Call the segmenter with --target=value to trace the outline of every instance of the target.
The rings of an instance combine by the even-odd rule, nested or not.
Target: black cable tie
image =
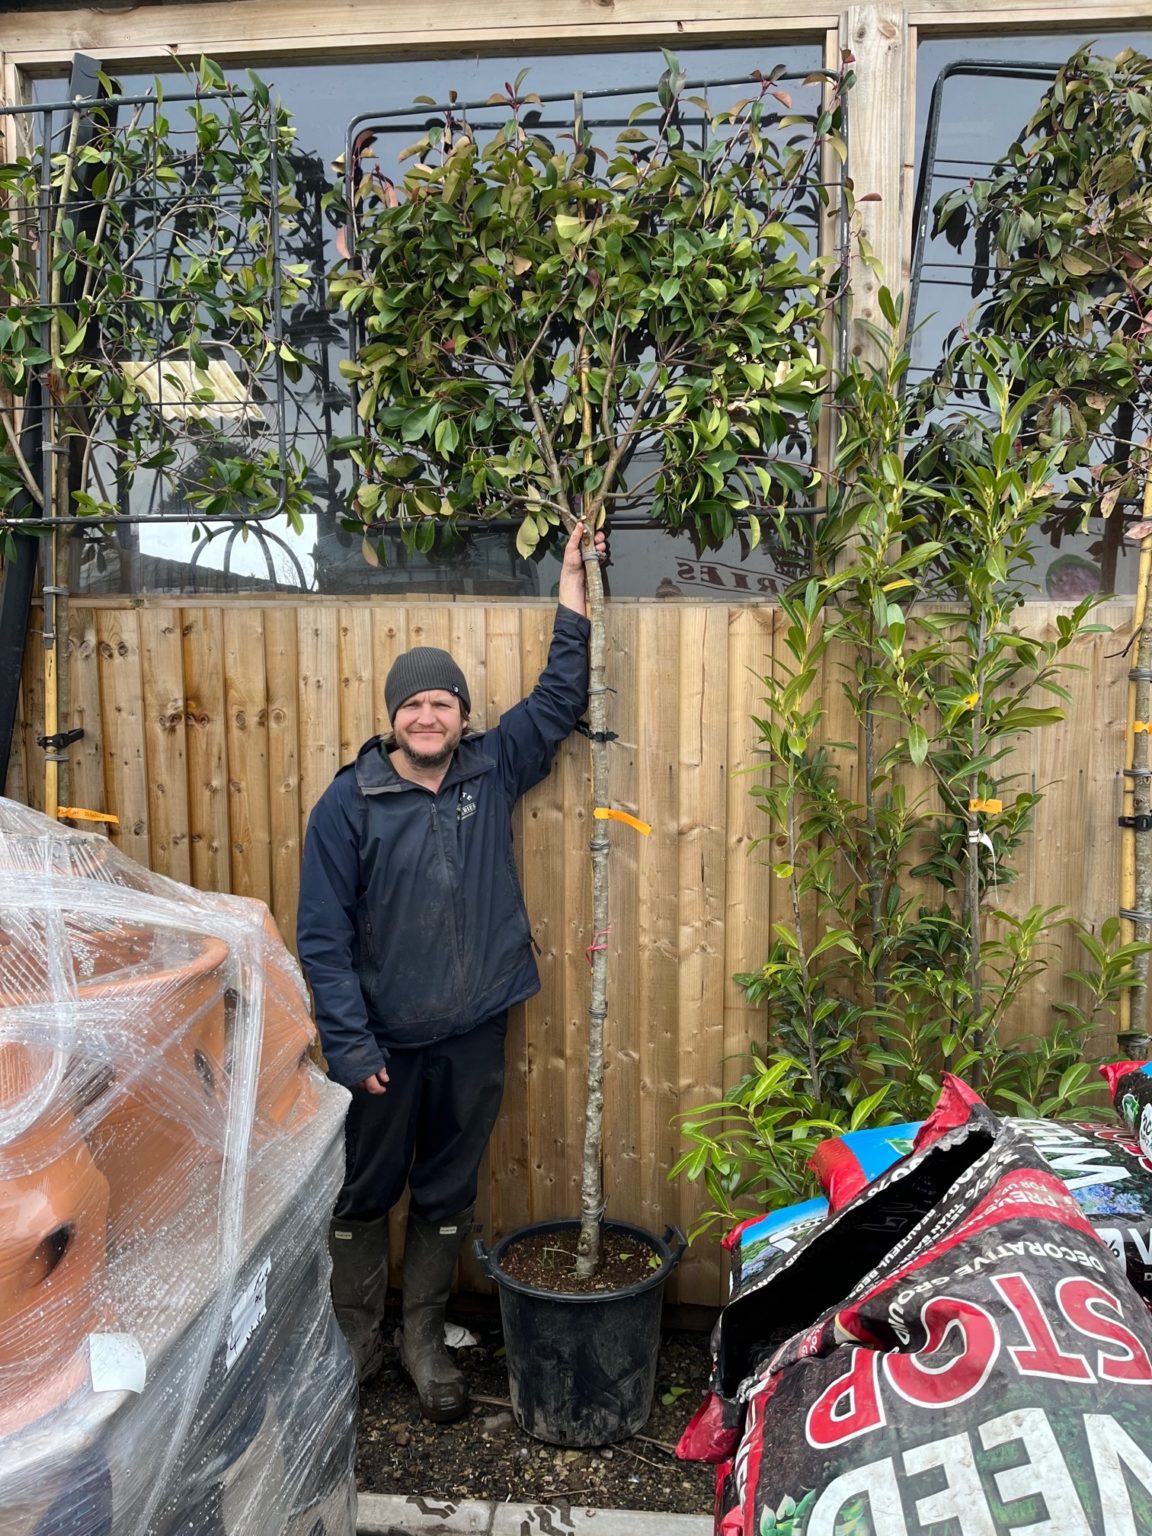
[[[46,750],[50,749],[56,753],[84,738],[85,733],[83,728],[78,727],[50,735],[40,736],[36,738],[37,745]]]
[[[615,688],[610,685],[603,684],[599,685],[592,685],[590,684],[587,691],[589,695],[594,694],[616,693]]]
[[[608,1015],[607,1008],[597,1010],[589,1006],[588,1013],[591,1018],[602,1021],[606,1019]]]
[[[1124,776],[1137,779],[1152,779],[1152,768],[1140,767],[1127,767],[1122,770]]]
[[[1130,670],[1127,675],[1129,680],[1135,682],[1152,682],[1152,668],[1144,668],[1138,667]]]
[[[592,730],[588,721],[582,719],[576,723],[575,729],[592,742],[610,742],[619,739],[618,734],[611,731],[596,732]]]
[[[1118,915],[1123,919],[1142,926],[1152,926],[1152,913],[1148,913],[1135,909],[1121,908]]]
[[[1152,831],[1152,813],[1139,813],[1129,816],[1118,816],[1117,824],[1122,828],[1131,829],[1142,833]]]

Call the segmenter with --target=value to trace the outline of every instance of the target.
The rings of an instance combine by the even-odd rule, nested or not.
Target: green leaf
[[[528,515],[522,520],[516,536],[515,545],[517,551],[523,559],[527,559],[531,557],[540,540],[540,532],[533,515]]]

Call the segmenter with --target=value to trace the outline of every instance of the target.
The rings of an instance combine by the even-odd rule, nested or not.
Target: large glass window
[[[292,437],[308,458],[317,511],[307,516],[301,536],[280,525],[238,537],[232,528],[211,529],[208,538],[191,524],[127,525],[108,535],[85,533],[77,542],[76,588],[92,591],[167,591],[297,589],[338,593],[460,592],[487,595],[547,596],[555,590],[560,561],[554,548],[526,562],[514,550],[514,531],[493,527],[420,557],[405,553],[399,537],[388,537],[389,560],[376,567],[365,561],[360,535],[340,528],[347,470],[326,453],[326,442],[351,430],[348,400],[337,367],[345,345],[341,318],[330,313],[323,278],[336,257],[336,232],[320,207],[353,118],[407,107],[417,97],[480,103],[528,68],[524,90],[564,98],[546,107],[551,122],[570,122],[574,92],[618,94],[596,101],[597,116],[621,123],[634,104],[649,97],[664,64],[656,50],[625,53],[270,67],[260,72],[293,115],[297,134],[296,187],[304,209],[293,243],[293,258],[307,262],[313,274],[312,296],[288,317],[289,339],[312,359],[313,367],[293,395]],[[609,589],[615,596],[753,598],[769,594],[796,573],[770,539],[754,551],[737,537],[717,552],[699,552],[686,535],[672,536],[646,525],[641,514],[618,524],[613,534]],[[816,42],[802,46],[679,50],[681,62],[691,82],[747,81],[752,72],[782,65],[797,79],[790,86],[797,112],[818,110],[819,86],[800,83],[822,65],[822,48]],[[376,150],[385,171],[422,119],[416,114],[379,139]],[[147,88],[151,75],[120,75],[127,93]],[[713,108],[740,92],[713,84],[708,93]],[[39,81],[38,100],[58,100],[59,81]]]
[[[917,55],[917,159],[916,297],[912,379],[921,379],[931,373],[943,354],[950,335],[974,315],[978,253],[971,232],[959,251],[932,230],[932,207],[948,190],[986,176],[1020,134],[1051,82],[1055,69],[1086,43],[1097,53],[1114,56],[1124,48],[1152,52],[1152,31],[1126,31],[1122,33],[937,39],[921,43]],[[1131,592],[1135,585],[1138,548],[1124,542],[1124,516],[1083,524],[1078,510],[1049,519],[1046,544],[1036,551],[1038,583],[1052,600],[1072,599],[1094,590]]]

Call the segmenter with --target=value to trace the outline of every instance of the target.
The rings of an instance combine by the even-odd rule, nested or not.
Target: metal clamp
[[[65,731],[57,732],[51,735],[40,736],[36,738],[37,745],[46,750],[50,749],[57,753],[83,738],[85,734],[84,728],[78,727]]]

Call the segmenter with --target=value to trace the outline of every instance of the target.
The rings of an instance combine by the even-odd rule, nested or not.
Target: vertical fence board
[[[105,780],[105,756],[100,694],[100,668],[95,615],[91,609],[70,606],[68,615],[67,654],[71,685],[68,725],[84,729],[84,738],[70,749],[71,769],[70,803],[79,808],[100,812],[107,811]]]
[[[186,740],[186,708],[180,611],[175,609],[143,609],[139,617],[152,868],[170,877],[184,882],[191,880],[192,866],[188,831],[189,815]],[[74,685],[83,675],[83,663],[73,669]]]
[[[187,708],[186,737],[190,807],[189,822],[191,849],[192,882],[200,889],[230,891],[231,881],[224,663],[223,612],[220,608],[206,607],[184,609],[182,629]]]
[[[300,613],[298,632],[300,762],[301,772],[301,808],[305,818],[340,766],[340,734],[338,632],[338,615],[336,609],[311,607]]]
[[[353,760],[360,746],[375,733],[373,613],[369,608],[358,606],[342,609],[339,616],[339,698],[340,722],[339,763],[343,765]]]
[[[390,668],[398,655],[408,648],[407,610],[400,605],[374,605],[372,611],[373,679],[373,721],[371,734],[384,733],[390,724],[385,697],[385,686]]]
[[[727,719],[718,721],[717,728],[726,731],[729,767],[726,800],[727,857],[725,903],[725,997],[723,1045],[719,1068],[721,1082],[726,1089],[742,1075],[742,1061],[752,1040],[765,1036],[762,1017],[751,1010],[742,991],[732,978],[738,971],[755,969],[766,956],[772,914],[770,906],[773,894],[762,856],[752,849],[753,841],[765,832],[765,819],[750,795],[757,778],[738,772],[754,761],[755,732],[750,717],[760,710],[763,688],[760,678],[767,672],[773,644],[776,609],[733,609],[729,621]]]
[[[677,949],[680,902],[677,856],[681,820],[678,709],[671,704],[694,684],[695,662],[681,677],[681,605],[668,601],[642,613],[634,641],[636,661],[635,807],[624,805],[653,827],[647,838],[620,826],[613,839],[618,847],[627,842],[636,870],[631,890],[620,890],[615,908],[624,917],[624,903],[635,908],[636,963],[631,972],[635,993],[630,997],[619,984],[613,989],[619,1011],[634,1010],[633,1046],[640,1089],[639,1103],[633,1109],[624,1095],[619,1104],[619,1119],[626,1124],[638,1112],[638,1191],[635,1207],[641,1225],[661,1233],[668,1221],[670,1188],[666,1181],[677,1075],[678,987],[681,959]],[[669,1299],[677,1296],[678,1274],[668,1288]]]
[[[487,679],[486,610],[479,604],[455,604],[449,614],[450,625],[447,642],[444,647],[459,664],[468,685],[474,718],[472,722],[476,729],[483,730],[495,725],[501,712],[510,705],[502,701],[492,707],[487,706]]]
[[[143,695],[138,614],[132,610],[115,611],[101,610],[97,617],[97,644],[101,659],[101,695],[109,795],[109,810],[119,818],[111,837],[125,854],[147,865],[151,854],[149,835],[149,795],[142,699]]]
[[[726,990],[747,957],[729,950],[725,905],[726,846],[725,838],[731,770],[728,735],[716,717],[714,700],[728,696],[728,615],[723,609],[694,607],[683,612],[680,636],[680,704],[677,724],[680,792],[677,858],[670,876],[678,893],[680,973],[674,1056],[669,1065],[674,1090],[669,1096],[661,1163],[666,1171],[682,1148],[671,1117],[718,1098],[722,1091]],[[688,1265],[680,1278],[680,1300],[710,1303],[721,1290],[720,1260],[714,1244],[701,1244],[697,1263]],[[687,1231],[707,1203],[702,1186],[684,1181],[664,1199],[678,1198],[680,1224]],[[746,797],[749,780],[737,780]]]
[[[605,1145],[613,1150],[604,1160],[604,1189],[610,1215],[643,1209],[643,1165],[646,1139],[651,1141],[656,1086],[642,1048],[651,1024],[650,1000],[644,993],[640,958],[641,938],[638,908],[638,874],[643,855],[638,845],[647,840],[625,823],[606,821],[593,824],[593,835],[606,838],[611,848],[608,860],[610,933],[600,937],[589,930],[586,942],[608,943],[607,1018],[605,1022]],[[638,609],[634,606],[610,611],[607,675],[614,691],[609,697],[609,727],[619,738],[609,743],[609,806],[646,820],[657,812],[641,802],[641,761],[649,746],[643,739],[641,692],[650,689],[649,653],[640,654]],[[578,1013],[580,993],[588,993],[590,970],[586,962],[580,962],[571,980],[574,1015]],[[586,1096],[583,1083],[573,1080],[570,1107],[571,1123],[580,1128]],[[590,889],[586,911],[591,914]]]
[[[224,611],[225,703],[229,822],[232,890],[238,894],[257,898],[270,905],[272,896],[268,759],[268,723],[264,617],[259,608],[239,607]]]
[[[299,704],[298,700],[297,611],[285,606],[273,606],[265,614],[265,670],[267,690],[269,815],[271,907],[278,926],[288,943],[294,945],[299,888],[301,821],[299,755]]]

